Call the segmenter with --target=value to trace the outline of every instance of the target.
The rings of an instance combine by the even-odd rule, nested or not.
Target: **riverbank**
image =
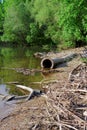
[[[48,112],[48,108],[49,104],[47,101],[47,97],[46,96],[42,96],[40,97],[36,97],[33,99],[29,101],[26,101],[22,103],[18,104],[16,104],[15,109],[12,110],[12,112],[0,121],[0,130],[40,130],[45,130],[46,128],[46,124],[52,123],[53,118],[56,118],[55,115],[54,111],[51,110],[51,106]],[[60,56],[63,56],[63,54],[68,54],[69,52],[73,52],[78,53],[78,56],[70,61],[59,66],[58,69],[59,70],[63,71],[61,72],[57,72],[52,75],[52,78],[55,79],[55,82],[50,82],[52,83],[45,85],[50,88],[54,88],[58,87],[60,88],[64,86],[64,84],[67,84],[69,76],[71,71],[78,66],[81,62],[79,54],[84,49],[82,48],[75,48],[77,49],[73,49],[59,53]],[[47,128],[50,130],[57,129],[56,127],[54,128]],[[55,88],[53,91],[55,95],[56,91]],[[41,126],[41,121],[44,120],[44,122]],[[66,130],[69,130],[69,128],[66,128]],[[53,115],[53,117],[49,117],[52,115]],[[57,104],[58,104],[57,100],[56,103]],[[51,76],[50,74],[49,76]],[[49,95],[48,93],[47,95]]]

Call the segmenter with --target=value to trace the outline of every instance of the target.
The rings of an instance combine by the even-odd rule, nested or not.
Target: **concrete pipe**
[[[41,66],[42,68],[46,68],[50,69],[54,68],[59,64],[65,62],[66,62],[71,59],[75,56],[77,55],[74,53],[72,54],[70,54],[61,58],[52,58],[52,59],[48,57],[47,58],[43,58],[41,61]]]

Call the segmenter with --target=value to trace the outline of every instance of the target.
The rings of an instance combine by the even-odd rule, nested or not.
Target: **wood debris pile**
[[[56,83],[54,88],[54,85],[50,84],[48,89],[46,103],[46,107],[43,113],[39,118],[39,121],[37,118],[38,123],[35,122],[31,128],[33,130],[53,130],[87,130],[87,65],[83,64],[80,64],[79,66],[74,69],[71,73],[69,77],[69,82],[64,84],[59,81],[57,85]]]

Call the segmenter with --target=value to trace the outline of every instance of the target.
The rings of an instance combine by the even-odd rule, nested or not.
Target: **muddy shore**
[[[43,119],[43,116],[46,110],[45,109],[47,104],[46,103],[46,97],[40,96],[42,97],[36,97],[33,99],[29,101],[25,101],[22,103],[16,104],[10,113],[6,116],[0,120],[0,130],[30,130],[30,126],[33,122],[37,121],[37,125],[38,123],[41,119],[40,118],[40,114]],[[77,66],[81,63],[80,57],[79,54],[84,49],[82,48],[78,48],[74,49],[70,49],[72,50],[65,51],[58,53],[59,56],[63,56],[65,54],[69,54],[67,53],[74,52],[78,54],[79,55],[75,58],[74,58],[70,61],[58,67],[58,69],[62,71],[63,72],[57,72],[52,75],[53,79],[55,79],[59,81],[61,81],[61,85],[62,87],[62,82],[66,82],[67,83],[70,72]],[[54,84],[49,84],[55,87],[56,85],[58,88],[59,84],[57,83],[52,83]],[[43,125],[40,130],[45,130]],[[37,129],[33,127],[33,125],[32,126],[32,130]]]

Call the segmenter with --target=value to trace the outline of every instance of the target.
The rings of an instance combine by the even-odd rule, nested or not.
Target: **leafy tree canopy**
[[[77,46],[78,43],[85,44],[83,43],[87,44],[87,1],[85,0],[38,0],[14,0],[16,1],[10,0],[5,0],[4,5],[3,3],[4,11],[3,10],[2,5],[0,5],[0,30],[4,31],[3,32],[3,36],[1,35],[2,36],[1,40],[5,42],[13,42],[21,44],[28,44],[30,45],[35,44],[39,44],[43,46],[45,44],[51,45],[51,44],[61,45],[69,47],[73,46]]]

